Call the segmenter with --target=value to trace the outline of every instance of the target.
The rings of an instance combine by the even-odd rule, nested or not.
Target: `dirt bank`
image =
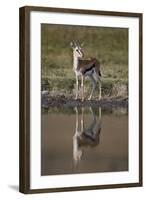
[[[98,107],[98,106],[105,107],[127,107],[128,105],[128,98],[118,97],[102,98],[104,99],[98,100],[99,99],[87,100],[81,101],[81,99],[76,100],[71,96],[67,97],[64,95],[51,96],[47,94],[43,94],[42,97],[42,104],[41,104],[43,108],[56,107],[77,107],[87,106]]]

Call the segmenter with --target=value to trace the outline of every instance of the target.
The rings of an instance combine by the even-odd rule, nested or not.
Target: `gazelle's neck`
[[[79,59],[80,58],[74,55],[73,56],[73,69],[76,70],[77,70]]]

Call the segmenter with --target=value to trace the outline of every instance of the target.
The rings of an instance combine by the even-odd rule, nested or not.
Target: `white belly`
[[[75,71],[76,76],[81,76],[83,74],[79,71]]]
[[[85,74],[85,76],[89,76],[93,74],[93,70],[89,70],[91,71],[87,71]]]

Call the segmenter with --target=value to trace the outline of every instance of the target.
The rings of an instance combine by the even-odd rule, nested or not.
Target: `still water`
[[[41,175],[56,175],[63,174],[86,173],[105,172],[128,171],[128,116],[126,108],[116,108],[109,110],[98,108],[87,107],[85,108],[79,108],[69,108],[61,109],[55,108],[42,112],[41,125]]]

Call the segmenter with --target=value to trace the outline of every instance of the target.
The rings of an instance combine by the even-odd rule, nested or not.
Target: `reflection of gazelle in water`
[[[79,116],[78,109],[77,107],[75,108],[76,114],[76,126],[75,133],[73,137],[73,157],[75,165],[77,165],[77,164],[81,159],[83,151],[83,147],[88,146],[93,147],[98,145],[99,144],[101,128],[101,107],[99,107],[99,117],[97,120],[97,117],[92,108],[91,106],[90,109],[92,115],[92,119],[91,124],[87,127],[89,128],[84,128],[84,108],[82,108],[81,118],[80,125],[80,130],[79,127]]]

